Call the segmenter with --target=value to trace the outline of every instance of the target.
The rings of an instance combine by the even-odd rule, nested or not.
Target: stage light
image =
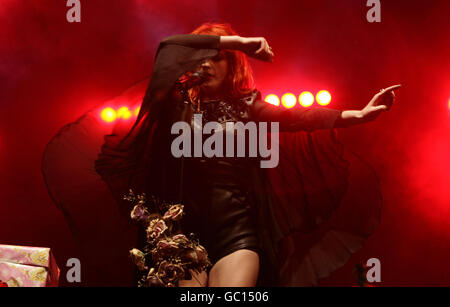
[[[100,115],[103,120],[107,122],[112,122],[116,120],[117,116],[116,111],[113,109],[109,107],[107,107],[102,110]]]
[[[325,106],[329,104],[331,100],[331,96],[329,92],[325,90],[320,90],[316,95],[316,100],[319,105]]]
[[[301,93],[299,97],[299,101],[300,105],[304,107],[308,107],[312,105],[314,101],[314,96],[311,92],[305,91]]]
[[[124,106],[120,108],[119,108],[117,112],[117,116],[118,118],[122,118],[126,120],[130,118],[132,115],[133,114],[129,111],[128,107]]]
[[[295,106],[297,101],[295,95],[291,93],[287,93],[283,95],[281,101],[282,105],[287,108],[291,108]]]
[[[134,116],[136,116],[137,117],[140,111],[140,106],[139,106],[135,108],[134,112]]]
[[[269,95],[267,95],[264,101],[271,104],[278,106],[280,105],[280,100],[277,95],[271,94]]]

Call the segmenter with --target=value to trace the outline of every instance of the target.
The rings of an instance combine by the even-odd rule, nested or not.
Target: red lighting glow
[[[304,107],[308,107],[312,105],[314,101],[314,96],[311,92],[305,91],[301,93],[299,97],[299,101],[300,105]]]
[[[118,119],[128,120],[133,117],[137,117],[140,110],[140,106],[129,109],[127,106],[123,106],[116,110],[115,109],[111,107],[107,107],[103,108],[100,114],[101,119],[106,122],[112,122]]]
[[[320,90],[316,95],[316,100],[318,104],[324,106],[328,105],[331,101],[331,95],[328,91],[324,90]]]
[[[123,106],[118,108],[110,107],[106,107],[101,110],[100,115],[101,119],[106,122],[110,123],[115,121],[118,119],[129,120],[129,119],[138,117],[140,110],[140,106]],[[297,98],[295,94],[288,92],[281,96],[281,100],[276,94],[270,94],[265,97],[264,101],[273,105],[278,106],[282,105],[284,107],[288,109],[295,107],[297,103]],[[310,107],[314,102],[315,98],[313,94],[308,91],[304,91],[299,95],[298,100],[299,104],[304,107]],[[317,93],[316,98],[318,104],[324,106],[329,104],[331,100],[331,96],[329,92],[325,90],[322,90]],[[450,98],[449,100],[449,109],[450,107]]]
[[[287,108],[291,108],[295,106],[297,101],[296,97],[294,94],[290,93],[287,93],[283,95],[281,101],[282,105]]]
[[[129,110],[128,107],[124,106],[120,108],[119,108],[117,112],[117,116],[118,118],[122,118],[126,120],[130,118],[131,118],[132,114]]]
[[[264,101],[271,104],[278,106],[280,105],[280,100],[277,95],[272,94],[268,94],[270,95],[267,95]]]
[[[113,109],[109,107],[107,108],[105,108],[102,110],[100,115],[103,120],[107,122],[112,122],[116,120],[117,116],[116,111]]]

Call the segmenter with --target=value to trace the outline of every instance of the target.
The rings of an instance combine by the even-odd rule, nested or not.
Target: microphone
[[[180,77],[178,80],[180,84],[184,89],[185,90],[187,90],[195,86],[196,86],[200,85],[206,81],[208,75],[203,71],[197,71],[193,72],[189,72]]]

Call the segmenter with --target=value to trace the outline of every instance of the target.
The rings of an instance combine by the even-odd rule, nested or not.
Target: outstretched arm
[[[304,110],[287,110],[281,111],[276,108],[265,105],[256,104],[255,113],[258,118],[264,120],[280,121],[280,128],[287,130],[308,130],[325,129],[337,127],[346,127],[357,124],[368,122],[374,120],[384,111],[389,110],[393,103],[395,98],[394,90],[400,89],[401,85],[394,85],[382,90],[372,98],[368,105],[361,110],[349,110],[341,111],[324,108],[315,108]],[[220,48],[225,49],[235,49],[243,52],[250,56],[264,61],[273,62],[274,53],[264,37],[254,37],[248,38],[237,36],[220,36]],[[281,122],[284,118],[284,123]]]
[[[320,129],[330,129],[334,128],[336,123],[340,117],[342,111],[321,107],[310,108],[306,109],[300,108],[287,109],[276,106],[263,101],[259,97],[253,104],[250,110],[252,119],[253,119],[259,122],[279,122],[280,131],[312,131]]]
[[[340,118],[336,122],[336,127],[345,127],[357,124],[359,124],[371,121],[375,119],[383,112],[389,110],[393,103],[395,98],[395,94],[394,91],[402,87],[399,85],[394,85],[380,91],[379,93],[375,94],[371,101],[361,110],[349,110],[343,111]]]
[[[268,122],[279,122],[280,131],[297,131],[301,130],[310,131],[322,129],[328,129],[346,127],[357,124],[368,122],[373,120],[377,117],[384,111],[389,110],[393,103],[395,95],[393,91],[401,87],[401,85],[396,85],[385,89],[376,94],[366,107],[361,110],[349,110],[341,111],[323,107],[317,107],[305,109],[301,108],[287,109],[278,107],[262,101],[260,95],[253,104],[251,110],[253,119],[257,121]]]

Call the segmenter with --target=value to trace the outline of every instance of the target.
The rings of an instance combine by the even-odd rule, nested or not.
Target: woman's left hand
[[[361,110],[361,117],[363,120],[363,122],[374,120],[381,112],[389,110],[393,104],[395,99],[395,95],[394,90],[399,89],[402,85],[395,85],[389,87],[385,89],[381,89],[379,93],[375,94],[371,100],[366,107]]]
[[[394,90],[400,89],[401,85],[394,85],[382,90],[378,93],[374,95],[370,102],[360,111],[343,111],[341,115],[342,125],[347,126],[368,122],[373,120],[377,118],[381,113],[390,109],[393,104],[395,99],[395,95]]]

